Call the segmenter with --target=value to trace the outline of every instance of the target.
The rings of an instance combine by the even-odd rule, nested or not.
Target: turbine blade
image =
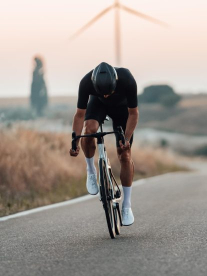
[[[157,19],[147,15],[140,12],[127,7],[123,5],[120,5],[121,8],[128,12],[144,19],[152,22],[156,24],[157,24],[161,25],[165,27],[169,27],[170,26],[166,23]]]
[[[71,36],[70,39],[71,40],[75,38],[79,35],[94,23],[109,11],[113,8],[114,8],[114,5],[112,5],[105,9],[92,19],[86,24]]]

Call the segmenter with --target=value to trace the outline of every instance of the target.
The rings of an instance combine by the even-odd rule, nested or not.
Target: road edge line
[[[62,207],[71,205],[82,202],[90,200],[95,198],[99,196],[100,195],[93,195],[87,194],[89,195],[86,195],[72,199],[65,201],[48,205],[40,207],[35,208],[28,210],[20,212],[10,215],[2,217],[0,217],[0,222],[9,220],[10,219],[21,217],[36,213],[52,209]],[[153,176],[151,177],[138,180],[134,181],[133,184],[133,188],[138,186],[142,185],[152,179],[172,174],[179,173],[177,172],[171,172],[165,174]]]

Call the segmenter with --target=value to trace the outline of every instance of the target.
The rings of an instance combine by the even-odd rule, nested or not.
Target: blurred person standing
[[[34,57],[35,66],[34,68],[32,81],[31,88],[31,94],[30,99],[32,108],[35,109],[36,113],[38,116],[42,116],[43,115],[43,111],[47,105],[48,103],[48,96],[46,84],[44,78],[44,71],[43,60],[41,57],[35,56],[37,57]]]

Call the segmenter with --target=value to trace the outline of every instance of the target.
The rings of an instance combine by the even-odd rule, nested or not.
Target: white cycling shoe
[[[88,174],[87,177],[86,187],[89,194],[94,195],[96,195],[99,191],[97,183],[97,175],[95,174]]]
[[[134,223],[134,216],[131,208],[122,208],[122,222],[123,226],[128,226]]]

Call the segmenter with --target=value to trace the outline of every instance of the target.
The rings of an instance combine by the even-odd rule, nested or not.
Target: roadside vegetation
[[[70,135],[66,134],[48,133],[31,130],[21,129],[13,130],[15,129],[0,130],[0,216],[2,216],[32,208],[49,204],[66,200],[83,195],[87,193],[85,186],[86,174],[86,166],[82,151],[79,157],[75,158],[70,157],[68,153],[70,146]],[[162,149],[153,150],[148,148],[141,149],[134,140],[133,151],[133,158],[135,165],[135,179],[152,176],[164,173],[184,169],[175,164],[175,157],[171,156],[166,150]],[[119,172],[119,163],[116,156],[115,147],[115,139],[113,144],[109,138],[106,139],[107,151],[115,174],[118,178]]]
[[[143,94],[139,94],[139,107],[140,113],[139,128],[152,128],[154,129],[180,133],[191,135],[201,135],[206,136],[207,134],[206,122],[207,112],[207,94],[193,95],[183,95],[181,99],[167,87],[163,86],[159,93],[156,93],[156,98],[150,97],[154,102],[147,102],[148,94],[151,94],[150,86]],[[20,99],[16,98],[17,99],[0,99],[0,129],[2,127],[18,124],[18,121],[39,120],[37,116],[29,106],[29,100],[25,98]],[[44,119],[52,121],[60,121],[64,124],[71,125],[76,107],[77,97],[50,97],[48,106],[44,111]],[[171,103],[176,103],[170,107],[170,106],[164,104],[166,99],[163,96],[163,88],[168,88],[169,99]],[[171,96],[173,95],[175,101],[172,101]],[[179,101],[175,100],[179,98]]]
[[[194,155],[199,156],[207,157],[207,145],[205,145],[195,150]]]
[[[142,103],[152,104],[155,103],[161,104],[163,106],[167,108],[174,108],[181,99],[182,97],[176,93],[173,89],[173,88],[168,85],[150,85],[152,86],[145,87],[142,94],[139,97],[139,101]]]

